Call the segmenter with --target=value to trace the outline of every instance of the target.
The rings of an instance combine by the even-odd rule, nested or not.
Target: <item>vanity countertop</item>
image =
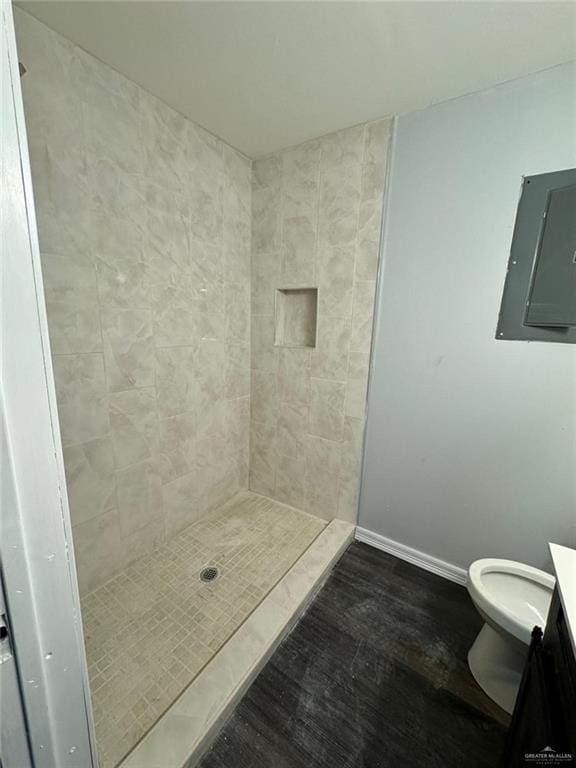
[[[573,651],[576,659],[576,550],[568,547],[550,543],[549,545],[555,571],[558,589],[566,622],[570,636]]]

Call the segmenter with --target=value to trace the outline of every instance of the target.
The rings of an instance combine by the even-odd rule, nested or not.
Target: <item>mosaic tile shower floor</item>
[[[111,768],[119,763],[145,734],[323,530],[326,522],[266,498],[244,491],[215,512],[191,525],[152,554],[143,557],[82,599],[83,619],[98,750],[101,768]],[[200,572],[207,564],[219,568],[219,578],[211,582],[200,581]]]

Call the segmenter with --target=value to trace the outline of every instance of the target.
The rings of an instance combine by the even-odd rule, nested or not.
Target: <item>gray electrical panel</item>
[[[561,171],[524,178],[521,197],[518,207],[511,251],[496,337],[500,339],[531,340],[576,343],[576,169]]]

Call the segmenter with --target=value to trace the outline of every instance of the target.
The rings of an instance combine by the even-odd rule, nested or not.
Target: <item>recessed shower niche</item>
[[[275,345],[286,347],[316,347],[316,339],[318,289],[310,287],[301,287],[297,288],[282,288],[276,290],[275,303]]]

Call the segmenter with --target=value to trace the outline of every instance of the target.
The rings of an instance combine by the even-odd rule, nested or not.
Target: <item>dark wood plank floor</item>
[[[508,718],[477,687],[468,670],[465,656],[482,623],[465,589],[365,545],[355,542],[341,559],[326,584],[292,633],[286,638],[246,694],[202,762],[200,768],[497,768]]]

